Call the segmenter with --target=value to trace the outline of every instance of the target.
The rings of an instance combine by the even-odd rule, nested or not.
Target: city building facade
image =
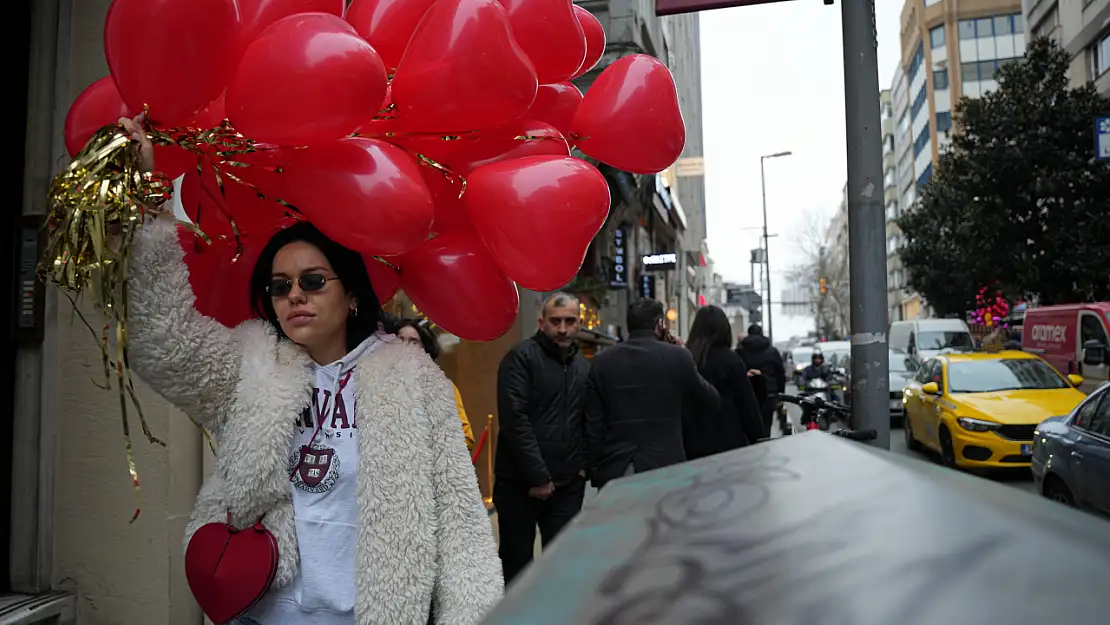
[[[825,264],[820,277],[825,279],[824,293],[819,293],[816,302],[816,315],[819,334],[843,336],[850,332],[850,270],[849,247],[849,226],[847,184],[842,188],[842,199],[826,230],[825,239],[827,247],[819,260]]]
[[[1072,86],[1079,86],[1093,80],[1098,91],[1105,96],[1110,96],[1110,0],[1022,0],[1022,11],[1032,37],[1051,36],[1071,55],[1072,61],[1068,71]]]
[[[900,27],[901,61],[891,86],[896,179],[899,193],[895,216],[913,209],[921,186],[929,180],[939,157],[950,143],[953,110],[960,97],[979,97],[997,88],[996,73],[1000,67],[1023,56],[1026,44],[1025,25],[1020,0],[906,0],[901,14]],[[911,319],[932,314],[927,304],[918,293],[906,292],[904,275],[898,263],[890,261],[903,240],[896,224],[890,225],[888,212],[887,245],[891,313],[894,318],[893,292],[901,292],[900,319]]]
[[[696,277],[706,232],[701,93],[699,14],[693,13],[657,18],[650,3],[621,0],[582,0],[577,3],[597,16],[607,31],[606,54],[593,70],[573,82],[585,93],[597,75],[616,59],[629,54],[649,54],[663,60],[673,72],[686,130],[686,143],[678,163],[656,175],[631,174],[599,163],[599,167],[609,180],[613,198],[609,219],[596,239],[574,286],[585,286],[598,305],[602,327],[609,336],[622,337],[627,304],[639,297],[655,298],[664,305],[670,330],[678,336],[685,336],[700,300],[701,287]],[[674,263],[646,265],[643,258],[674,254]]]
[[[101,355],[94,338],[74,316],[78,311],[98,324],[94,309],[83,302],[77,310],[54,289],[34,289],[34,275],[21,272],[36,300],[36,331],[20,336],[5,334],[0,381],[13,409],[0,411],[0,437],[8,442],[9,479],[0,481],[2,565],[0,606],[27,597],[23,623],[142,623],[146,625],[200,625],[204,621],[184,578],[182,537],[195,497],[212,465],[212,454],[189,419],[137,381],[136,392],[150,427],[167,445],[148,444],[141,434],[134,435],[135,461],[142,487],[141,515],[130,523],[136,502],[123,448],[118,394],[102,389]],[[697,14],[659,19],[651,3],[631,0],[586,0],[580,4],[598,16],[608,36],[607,54],[600,66],[578,82],[584,92],[602,69],[618,57],[639,52],[663,58],[674,71],[687,128],[687,148],[676,168],[657,176],[638,176],[600,165],[610,184],[614,204],[608,224],[591,247],[581,277],[567,287],[582,294],[586,332],[598,346],[612,342],[630,297],[643,293],[665,302],[677,332],[699,302],[703,282],[716,284],[716,277],[699,275],[705,227],[700,108],[700,61]],[[26,121],[22,145],[11,148],[25,159],[11,181],[22,196],[21,211],[3,211],[3,233],[18,233],[26,250],[19,257],[33,259],[50,179],[67,161],[62,129],[69,106],[86,87],[108,73],[101,41],[110,0],[38,0],[15,5],[11,14],[16,53],[11,89]],[[496,366],[511,345],[533,334],[544,294],[521,290],[518,322],[503,338],[483,344],[443,337],[449,348],[439,362],[460,389],[476,434],[492,422],[489,450],[496,435]],[[384,305],[396,315],[419,314],[403,293]],[[484,494],[491,492],[490,457],[485,451],[477,466]],[[674,267],[644,266],[643,255],[675,254]],[[0,255],[2,280],[17,274],[13,254]],[[689,298],[690,264],[694,264],[694,299]],[[3,326],[9,328],[11,311],[4,309]]]
[[[899,197],[897,167],[898,161],[895,143],[895,122],[892,90],[885,90],[880,93],[881,128],[883,148],[882,154],[884,206],[886,229],[887,280],[888,302],[888,320],[893,321],[900,320],[902,312],[902,269],[898,251],[901,235],[895,221],[899,215]]]

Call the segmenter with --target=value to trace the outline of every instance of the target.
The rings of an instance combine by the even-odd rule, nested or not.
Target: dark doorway
[[[8,118],[17,121],[9,128],[11,143],[8,150],[9,157],[17,155],[21,158],[19,166],[5,168],[4,175],[9,180],[3,187],[16,192],[6,194],[7,200],[0,209],[0,289],[4,296],[0,311],[0,336],[3,342],[0,352],[0,437],[4,457],[11,461],[11,443],[13,431],[16,343],[14,333],[14,319],[17,303],[16,290],[17,242],[23,202],[24,164],[22,160],[25,152],[31,22],[31,2],[12,3],[8,14],[10,42],[9,83],[10,94],[9,105],[13,107],[13,114]],[[3,473],[10,477],[0,480],[0,592],[10,592],[10,549],[11,495],[10,466]]]

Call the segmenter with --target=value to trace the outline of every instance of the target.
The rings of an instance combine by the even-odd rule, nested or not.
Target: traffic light
[[[819,293],[823,296],[827,295],[828,291],[827,279],[823,277],[819,279]]]

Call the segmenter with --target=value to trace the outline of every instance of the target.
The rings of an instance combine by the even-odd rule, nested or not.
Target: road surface
[[[1026,471],[1017,471],[998,475],[993,475],[986,478],[1029,493],[1036,493],[1031,474]],[[891,443],[890,451],[897,454],[914,458],[926,462],[939,463],[939,458],[926,454],[910,451],[906,446],[902,429],[892,427],[890,438]],[[796,431],[800,431],[799,420],[802,411],[796,406],[788,405],[788,413]],[[787,394],[797,394],[797,388],[788,383]],[[781,435],[776,428],[772,436],[777,437]]]

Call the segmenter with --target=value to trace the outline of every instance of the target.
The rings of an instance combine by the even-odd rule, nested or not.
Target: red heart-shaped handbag
[[[196,601],[206,616],[216,625],[223,625],[244,614],[257,603],[273,583],[278,567],[278,546],[273,534],[260,522],[241,530],[230,524],[230,515],[227,523],[209,523],[199,528],[190,540],[185,553],[185,571],[188,583]]]

